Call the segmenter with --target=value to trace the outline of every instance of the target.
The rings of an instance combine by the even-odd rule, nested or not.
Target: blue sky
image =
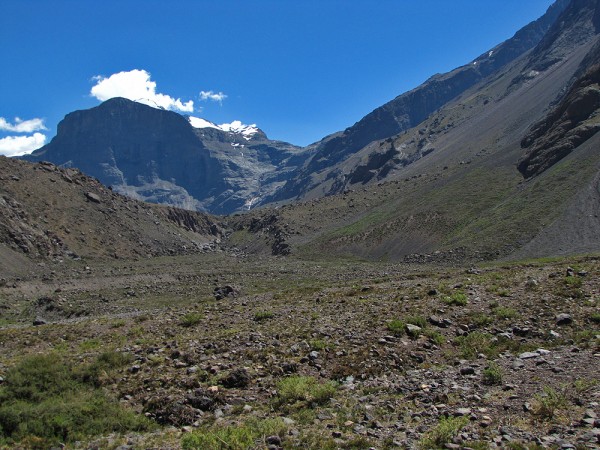
[[[303,146],[350,126],[375,108],[423,82],[433,74],[447,71],[470,61],[515,33],[518,29],[542,15],[553,0],[170,0],[0,0],[0,37],[3,44],[0,77],[0,154],[47,142],[56,134],[56,125],[68,112],[93,107],[116,92],[152,92],[166,107],[220,124],[239,120],[247,124],[256,124],[271,137]]]

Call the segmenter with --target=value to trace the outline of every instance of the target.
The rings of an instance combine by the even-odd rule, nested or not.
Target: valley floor
[[[306,261],[290,258],[251,258],[217,253],[208,255],[130,260],[72,262],[40,266],[40,276],[2,279],[0,297],[0,447],[48,448],[64,442],[68,448],[297,448],[318,449],[457,448],[599,448],[600,435],[600,258],[591,257],[459,268],[349,261]],[[95,420],[90,406],[78,421],[59,409],[86,391],[128,417],[93,428],[88,422]],[[44,413],[30,413],[42,403]]]

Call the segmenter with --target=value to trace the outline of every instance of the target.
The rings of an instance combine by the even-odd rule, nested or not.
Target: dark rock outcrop
[[[584,72],[572,85],[560,103],[541,121],[536,124],[522,141],[521,145],[526,151],[518,164],[519,171],[527,178],[540,174],[573,151],[600,130],[600,42],[598,42],[590,52],[583,62],[579,72]]]

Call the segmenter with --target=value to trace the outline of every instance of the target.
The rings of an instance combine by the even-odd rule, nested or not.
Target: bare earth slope
[[[0,248],[3,256],[0,262],[1,271],[19,272],[19,267],[29,268],[28,258],[39,261],[85,258],[110,258],[141,257],[201,252],[214,249],[222,232],[215,219],[206,215],[174,208],[147,204],[116,194],[94,179],[84,175],[76,169],[61,169],[49,163],[34,164],[0,157]]]

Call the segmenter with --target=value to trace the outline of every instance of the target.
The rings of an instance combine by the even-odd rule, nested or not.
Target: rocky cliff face
[[[571,0],[561,15],[559,20],[555,20],[550,28],[536,47],[529,62],[524,71],[527,75],[530,71],[537,72],[544,71],[553,65],[560,62],[576,48],[592,38],[598,33],[600,24],[600,13],[597,0]]]
[[[257,130],[250,137],[213,128],[194,128],[186,118],[176,113],[154,108],[121,98],[113,98],[94,108],[68,114],[59,125],[57,136],[47,145],[22,159],[32,161],[46,160],[64,167],[76,167],[119,192],[140,200],[174,205],[182,208],[204,210],[217,213],[228,213],[251,206],[259,198],[275,189],[289,170],[303,161],[300,149],[289,144],[269,140],[263,132]]]
[[[138,198],[166,202],[189,208],[199,207],[199,203],[195,198],[202,198],[207,190],[222,182],[217,162],[199,140],[185,118],[176,113],[153,108],[121,98],[114,98],[95,108],[69,113],[59,125],[57,136],[46,146],[23,158],[30,161],[46,160],[64,167],[77,167],[87,174],[96,177],[104,184]]]

